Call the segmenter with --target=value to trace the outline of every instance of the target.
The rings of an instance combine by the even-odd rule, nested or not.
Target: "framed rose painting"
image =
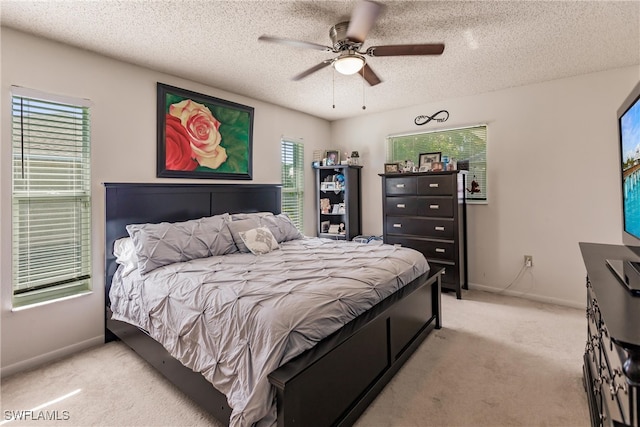
[[[253,108],[243,105],[163,84],[157,83],[157,177],[227,179],[252,179],[252,162]]]

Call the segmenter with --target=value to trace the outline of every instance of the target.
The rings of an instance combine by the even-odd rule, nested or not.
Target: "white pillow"
[[[116,240],[114,243],[114,248],[113,253],[116,258],[116,263],[124,266],[123,271],[123,276],[127,275],[138,268],[138,262],[133,241],[130,237],[127,237]]]
[[[259,227],[245,231],[240,231],[239,234],[246,246],[253,254],[258,255],[265,254],[279,248],[278,243],[272,233],[267,227]]]

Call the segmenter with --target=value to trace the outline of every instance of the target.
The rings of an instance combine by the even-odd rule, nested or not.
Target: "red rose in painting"
[[[186,131],[194,154],[199,164],[216,170],[227,159],[226,150],[219,145],[221,141],[221,136],[219,132],[220,122],[214,117],[209,109],[204,105],[188,99],[171,105],[169,109],[169,114],[180,119],[182,125]]]
[[[166,143],[165,162],[167,170],[193,171],[199,164],[193,159],[194,155],[186,129],[182,125],[179,119],[168,114],[166,117]]]

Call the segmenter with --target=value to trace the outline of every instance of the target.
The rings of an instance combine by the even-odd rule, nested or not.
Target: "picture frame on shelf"
[[[421,167],[426,164],[429,163],[441,162],[442,158],[442,153],[440,152],[430,152],[428,153],[423,153],[419,154],[419,160],[418,164],[420,168]]]
[[[329,150],[325,152],[325,156],[326,162],[325,166],[341,165],[340,164],[340,152],[337,150]]]
[[[391,173],[400,173],[399,166],[397,163],[385,163],[384,166],[384,171],[386,174]]]
[[[436,172],[442,172],[444,169],[444,165],[442,162],[438,161],[436,162],[432,162],[431,165],[431,171]]]
[[[429,162],[424,164],[419,167],[419,172],[427,172],[431,171],[431,163]]]

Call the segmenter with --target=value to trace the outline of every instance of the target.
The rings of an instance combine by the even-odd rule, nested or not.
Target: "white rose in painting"
[[[169,114],[179,119],[187,132],[193,152],[199,164],[212,169],[216,169],[227,160],[226,150],[219,145],[221,141],[221,136],[219,131],[220,123],[205,105],[187,99],[178,103],[170,105]]]

